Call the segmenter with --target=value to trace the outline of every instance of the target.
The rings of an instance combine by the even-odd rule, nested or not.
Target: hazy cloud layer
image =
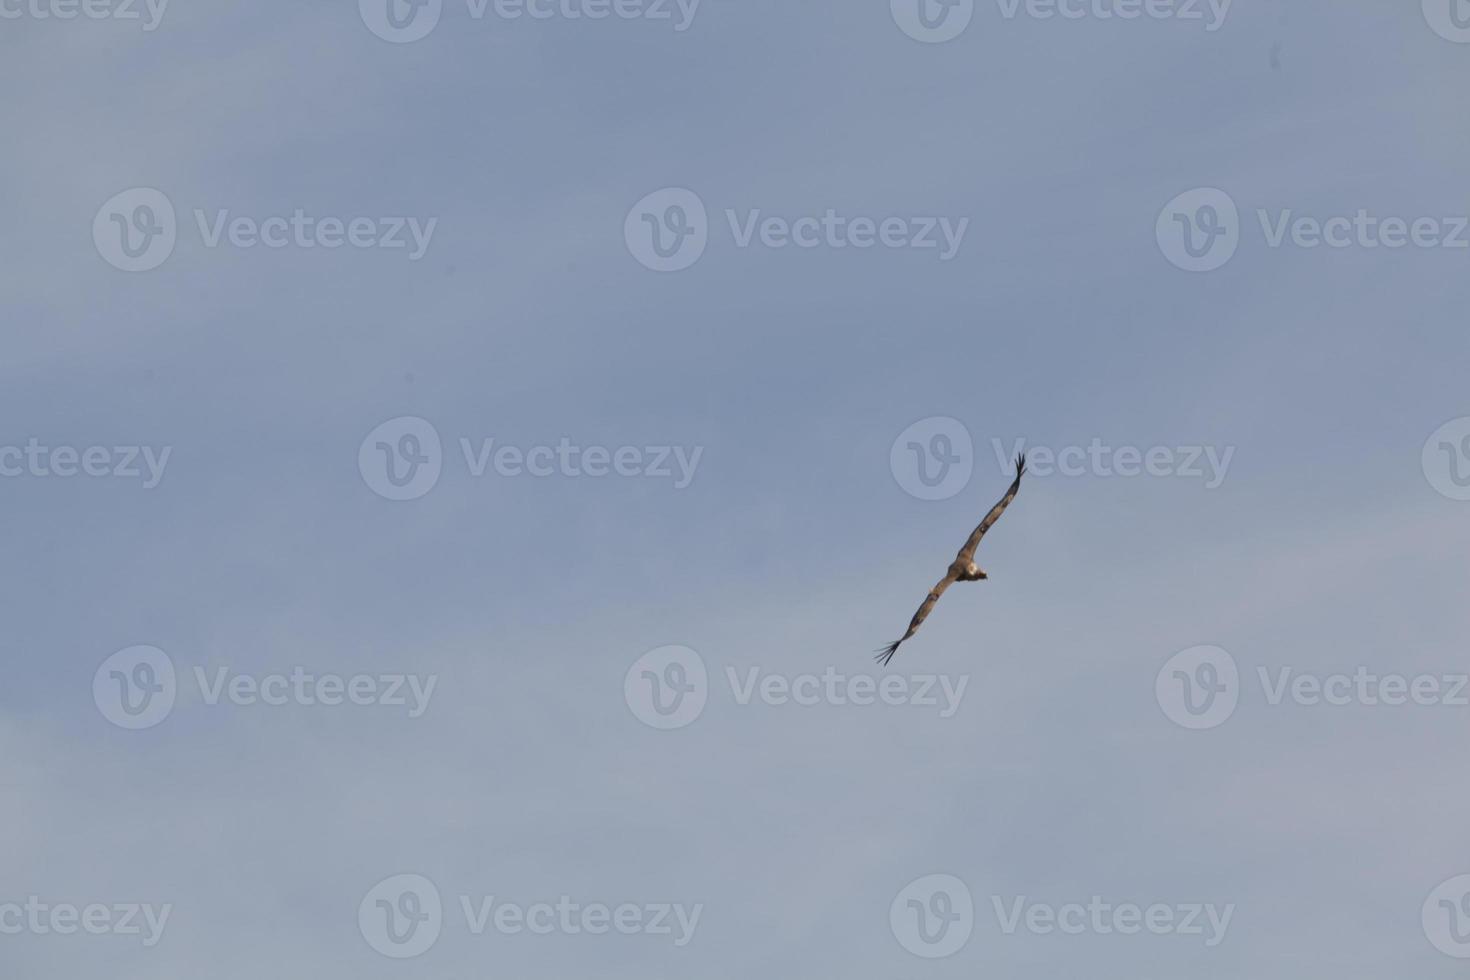
[[[1463,766],[1470,423],[1465,312],[1470,22],[1446,0],[1360,11],[1325,2],[828,2],[344,2],[301,8],[0,1],[4,325],[0,376],[0,580],[8,607],[0,655],[0,973],[27,978],[853,977],[1451,978],[1470,948]],[[886,672],[872,665],[1009,476],[1014,450],[1030,450],[1034,473],[979,553],[989,581],[955,586]]]

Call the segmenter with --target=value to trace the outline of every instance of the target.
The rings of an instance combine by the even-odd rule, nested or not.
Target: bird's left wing
[[[972,533],[963,547],[958,553],[959,560],[967,563],[971,561],[982,538],[1007,508],[1017,494],[1025,468],[1025,456],[1022,454],[1017,457],[1015,478],[1002,499],[996,503]]]

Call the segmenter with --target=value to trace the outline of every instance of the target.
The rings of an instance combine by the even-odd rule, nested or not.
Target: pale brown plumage
[[[913,617],[904,636],[880,650],[875,658],[885,666],[890,662],[900,645],[915,634],[939,599],[951,584],[960,581],[979,581],[987,578],[987,574],[976,566],[973,559],[981,539],[996,522],[1017,494],[1025,468],[1025,457],[1022,453],[1016,460],[1016,475],[1005,495],[993,507],[971,534],[949,567],[945,576],[931,590]]]

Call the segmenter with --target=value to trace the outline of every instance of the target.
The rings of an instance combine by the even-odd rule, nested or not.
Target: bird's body
[[[885,666],[890,662],[900,645],[915,634],[943,593],[955,582],[983,581],[989,577],[974,561],[974,555],[983,536],[999,518],[1017,494],[1022,476],[1025,471],[1025,454],[1017,457],[1015,477],[1006,494],[991,510],[975,529],[948,568],[945,577],[935,584],[913,617],[904,635],[878,652],[876,659]]]

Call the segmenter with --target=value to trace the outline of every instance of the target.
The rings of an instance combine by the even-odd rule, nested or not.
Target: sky
[[[1470,956],[1470,849],[1465,845],[1470,501],[1470,343],[1463,325],[1470,257],[1469,4],[1240,0],[817,0],[372,0],[241,6],[209,0],[0,0],[0,205],[0,529],[10,560],[0,565],[0,973],[17,978],[415,980],[566,977],[1129,978],[1451,978]],[[875,663],[1012,476],[1022,450],[1030,472],[975,557],[990,578],[953,586],[887,669]]]

